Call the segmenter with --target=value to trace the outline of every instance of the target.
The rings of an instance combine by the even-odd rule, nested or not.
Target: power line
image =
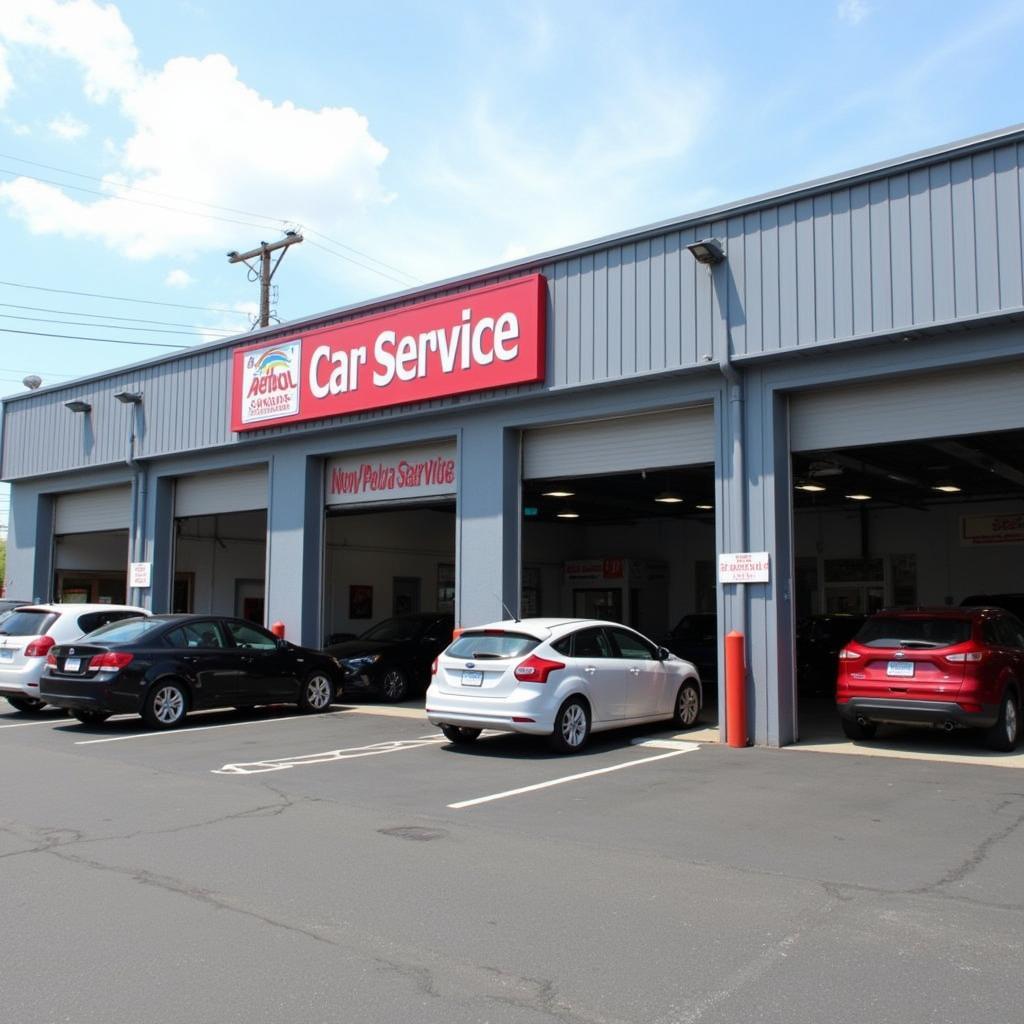
[[[103,299],[203,311],[210,311],[248,317],[248,313],[242,312],[224,307],[209,307],[142,299],[48,287],[5,281],[0,281],[0,286],[6,286],[53,293],[68,294],[77,296]]]
[[[82,326],[150,333],[160,333],[201,337],[201,333],[173,329],[100,323],[95,324],[72,321],[0,313],[0,318],[61,325]],[[237,332],[210,329],[207,333],[220,337],[228,337]]]
[[[309,244],[323,251],[354,264],[388,279],[404,287],[409,287],[409,283],[384,272],[365,265],[360,262],[333,250],[315,241],[309,240]]]
[[[26,331],[0,327],[0,333],[5,333],[64,339],[90,341],[133,346],[187,349],[193,346],[170,343],[156,343],[118,339],[90,337],[33,331]]]
[[[208,329],[198,325],[175,322],[160,321],[141,318],[121,317],[108,314],[100,314],[74,310],[55,309],[47,307],[37,307],[0,302],[0,307],[21,309],[36,312],[44,312],[62,314],[96,319],[113,320],[155,325],[185,327],[200,331]],[[218,327],[210,330],[220,330]]]
[[[394,266],[369,255],[355,248],[330,237],[319,231],[308,227],[304,229],[307,235],[312,234],[332,244],[357,254],[372,262],[396,272],[418,284],[426,283],[420,279]],[[336,253],[334,255],[341,255]]]
[[[47,372],[49,376],[61,377],[66,378],[72,375],[63,374],[51,371],[41,371],[37,368],[32,370],[21,369],[10,367],[3,367],[10,373],[23,373],[21,374],[34,373]]]

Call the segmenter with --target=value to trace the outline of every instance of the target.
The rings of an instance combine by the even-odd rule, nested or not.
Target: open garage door
[[[234,615],[264,625],[266,558],[267,506],[267,472],[264,464],[245,468],[211,472],[179,478],[175,485],[174,513],[175,529],[175,571],[172,607],[174,611]]]
[[[714,416],[710,405],[658,413],[566,425],[525,432],[523,442],[522,615],[527,616],[569,616],[624,622],[697,665],[704,689],[705,722],[713,721],[718,689],[715,573],[714,460]]]
[[[955,608],[967,602],[1005,605],[1018,612],[1024,605],[1024,406],[1017,389],[1024,384],[1024,363],[1015,363],[832,389],[792,397],[791,406],[792,467],[794,483],[796,653],[800,735],[804,739],[840,733],[834,702],[839,653],[867,616],[883,608]],[[880,734],[910,745],[935,741],[926,734],[886,724]],[[892,692],[906,688],[897,678]]]
[[[55,554],[54,597],[58,602],[125,603],[127,595],[127,573],[131,508],[131,486],[115,486],[64,494],[56,496],[54,514]]]

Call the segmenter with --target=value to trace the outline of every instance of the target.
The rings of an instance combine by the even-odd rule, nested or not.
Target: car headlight
[[[380,653],[348,659],[344,663],[349,669],[361,669],[371,666],[379,661],[381,657]]]

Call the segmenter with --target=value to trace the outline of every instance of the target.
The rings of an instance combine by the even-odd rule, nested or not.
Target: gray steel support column
[[[174,480],[168,477],[160,477],[150,481],[149,499],[144,526],[144,542],[143,547],[152,563],[151,587],[142,593],[147,595],[146,604],[153,613],[170,612],[173,591],[175,543],[173,508]]]
[[[266,565],[266,625],[279,621],[285,624],[287,638],[296,643],[318,648],[322,645],[322,583],[324,500],[322,460],[307,457],[302,452],[284,450],[272,456],[268,469],[268,511]]]
[[[518,616],[520,599],[520,529],[521,525],[520,468],[521,435],[519,431],[504,429],[499,422],[458,430],[456,571],[456,625],[465,626],[506,619],[509,611]]]
[[[53,578],[53,533],[54,501],[51,495],[39,494],[34,487],[15,484],[11,486],[11,499],[7,542],[5,579],[8,595],[17,599],[47,601],[52,598]]]

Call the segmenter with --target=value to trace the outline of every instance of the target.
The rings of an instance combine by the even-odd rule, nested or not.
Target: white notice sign
[[[129,564],[129,588],[149,588],[151,585],[151,576],[152,562],[133,562]]]
[[[719,553],[718,577],[719,583],[768,583],[770,578],[770,562],[768,552],[746,552],[742,553]]]

